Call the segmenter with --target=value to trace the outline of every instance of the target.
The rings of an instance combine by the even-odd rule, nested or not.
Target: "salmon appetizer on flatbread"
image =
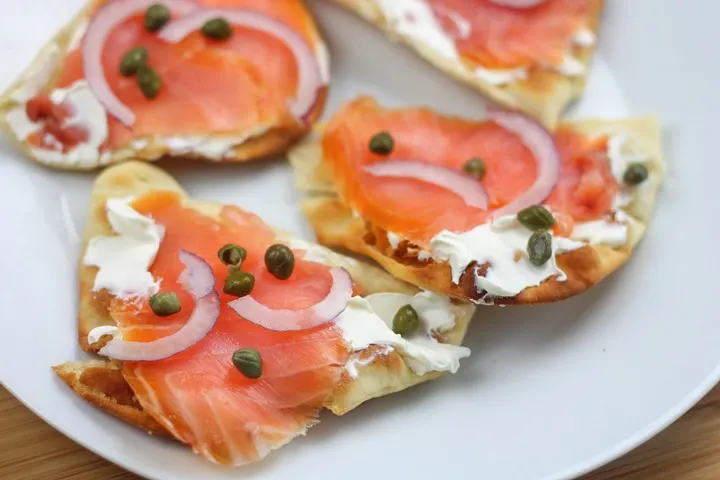
[[[316,424],[321,408],[341,415],[370,399],[392,393],[456,370],[470,349],[459,346],[475,306],[405,284],[379,269],[299,239],[265,224],[258,216],[237,207],[192,199],[164,172],[144,162],[127,162],[104,171],[95,183],[80,265],[79,343],[83,349],[100,355],[104,359],[58,365],[54,370],[78,395],[112,414],[151,433],[170,437],[190,446],[196,453],[217,464],[235,466],[259,460]]]
[[[64,169],[91,169],[128,159],[155,160],[166,155],[220,162],[240,162],[279,153],[307,133],[313,121],[321,114],[329,80],[327,49],[301,0],[90,0],[84,9],[46,45],[19,79],[0,97],[0,123],[28,157],[49,166]]]
[[[548,126],[554,126],[567,106],[583,92],[591,58],[597,45],[598,27],[604,0],[334,0],[384,30],[391,38],[400,40],[436,67],[508,108],[522,110]]]
[[[302,204],[321,244],[345,248],[369,256],[399,278],[420,287],[459,299],[498,304],[540,304],[561,300],[587,290],[627,261],[650,219],[665,168],[661,148],[660,126],[653,117],[618,120],[590,120],[562,124],[553,134],[523,113],[490,108],[481,122],[446,116],[421,108],[385,109],[369,97],[362,97],[343,106],[330,122],[289,152],[299,188],[309,194]]]

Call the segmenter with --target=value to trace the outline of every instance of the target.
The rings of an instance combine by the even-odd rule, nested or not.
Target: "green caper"
[[[544,229],[546,230],[552,228],[555,224],[555,220],[552,214],[544,207],[540,205],[533,205],[518,212],[517,217],[518,221],[524,226],[531,230],[540,230]]]
[[[163,317],[172,315],[179,312],[181,309],[181,305],[177,294],[173,292],[167,292],[165,293],[159,293],[150,297],[149,304],[153,312],[158,316]]]
[[[649,177],[649,172],[647,168],[644,164],[638,163],[633,163],[628,166],[624,174],[623,179],[626,184],[631,185],[637,185],[645,181]]]
[[[269,247],[266,252],[264,257],[266,266],[269,272],[278,279],[284,280],[290,277],[293,271],[295,263],[294,259],[294,255],[291,249],[285,245],[281,244],[276,244]]]
[[[402,306],[395,315],[393,321],[393,327],[392,325],[393,332],[403,336],[408,336],[414,333],[419,328],[420,320],[417,312],[410,304]]]
[[[256,379],[262,377],[263,363],[260,353],[256,350],[251,348],[243,348],[235,351],[232,356],[232,361],[235,367],[247,378]]]
[[[131,49],[123,56],[119,68],[121,75],[126,76],[130,76],[136,73],[139,68],[147,63],[148,57],[148,53],[147,48],[140,46]]]
[[[232,27],[228,21],[225,18],[219,17],[206,21],[201,30],[204,36],[216,40],[224,40],[230,37],[233,33]]]
[[[386,131],[378,133],[372,137],[369,143],[369,149],[374,153],[381,155],[388,155],[393,151],[394,147],[394,140],[391,134]]]
[[[242,247],[235,244],[227,244],[221,248],[218,252],[218,256],[225,265],[239,267],[247,255],[247,251]]]
[[[136,81],[143,95],[148,99],[152,99],[156,97],[161,89],[162,82],[156,71],[147,65],[141,65],[137,71],[136,76]]]
[[[226,294],[238,297],[243,297],[248,295],[252,292],[255,281],[255,277],[251,273],[239,270],[233,270],[228,276],[225,281],[223,290]]]
[[[527,251],[530,261],[533,265],[540,266],[546,263],[552,257],[552,236],[547,230],[536,230],[530,237],[527,244]]]
[[[464,166],[464,170],[466,173],[475,177],[479,180],[481,180],[485,177],[486,173],[486,166],[484,161],[480,157],[475,157],[466,162]]]
[[[155,32],[161,28],[170,20],[171,14],[170,9],[162,3],[157,3],[152,5],[145,11],[144,22],[145,29],[150,32]]]

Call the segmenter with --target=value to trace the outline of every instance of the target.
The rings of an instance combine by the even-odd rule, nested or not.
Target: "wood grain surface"
[[[127,480],[139,478],[81,447],[46,424],[21,404],[0,386],[0,480]],[[613,480],[617,479],[638,480],[720,480],[720,385],[701,401],[696,407],[670,427],[648,442],[626,456],[587,476],[582,480]]]

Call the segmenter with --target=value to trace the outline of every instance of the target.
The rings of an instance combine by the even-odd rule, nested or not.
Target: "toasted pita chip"
[[[316,132],[290,151],[289,158],[294,170],[297,187],[308,195],[302,202],[303,209],[315,231],[320,244],[344,248],[370,257],[395,276],[414,285],[460,299],[481,300],[471,275],[464,275],[459,284],[452,283],[449,263],[432,260],[419,261],[416,255],[401,246],[395,250],[387,241],[387,233],[356,215],[336,194],[329,169],[322,163],[322,150],[319,144],[322,126],[317,126]],[[580,293],[595,285],[626,262],[643,235],[653,210],[658,192],[664,178],[665,168],[662,151],[660,126],[654,116],[621,120],[587,120],[567,125],[592,137],[620,133],[631,135],[638,153],[648,156],[646,164],[650,173],[649,178],[634,190],[634,201],[622,210],[631,215],[626,244],[615,247],[599,244],[586,246],[557,256],[558,267],[568,276],[564,282],[552,277],[535,287],[530,287],[513,297],[497,297],[492,300],[497,304],[540,304],[558,301]]]
[[[395,23],[386,17],[381,6],[382,0],[334,0],[338,3],[381,29],[393,40],[397,39],[408,46],[432,65],[458,80],[471,86],[489,98],[507,107],[524,111],[551,127],[555,126],[564,110],[583,92],[592,57],[596,47],[575,45],[572,49],[572,54],[584,68],[584,74],[568,76],[550,68],[534,67],[527,72],[526,78],[519,78],[500,85],[489,82],[464,64],[439,52],[420,38],[408,34]],[[597,36],[599,20],[603,9],[603,0],[593,0],[591,13],[588,19],[587,28]]]
[[[65,62],[73,52],[77,50],[87,29],[92,14],[110,0],[89,0],[76,16],[45,45],[21,75],[0,97],[0,126],[29,158],[52,168],[75,170],[90,170],[130,159],[154,161],[168,155],[180,158],[188,158],[213,162],[243,162],[270,156],[283,152],[308,132],[311,124],[322,114],[328,90],[323,88],[307,117],[307,122],[299,122],[288,116],[258,123],[244,131],[217,131],[170,135],[146,135],[135,138],[120,147],[108,150],[101,154],[97,147],[94,151],[75,156],[63,154],[58,151],[33,148],[27,140],[28,120],[24,113],[27,102],[40,92],[52,93],[56,87]],[[323,70],[328,63],[326,46],[307,13],[306,25],[315,42],[316,53]],[[279,0],[303,9],[298,0]]]
[[[412,371],[398,353],[376,346],[353,354],[351,358],[357,371],[354,375],[344,372],[331,398],[324,405],[337,415],[344,414],[367,400],[403,390],[416,384],[439,377],[441,373],[431,372],[419,377]],[[153,433],[166,433],[132,398],[130,388],[121,376],[119,363],[104,361],[94,361],[85,363],[71,362],[55,367],[55,371],[75,392],[95,405],[130,423]],[[113,234],[106,217],[105,204],[109,198],[136,196],[154,190],[174,191],[186,195],[178,183],[164,171],[145,163],[130,162],[107,169],[97,178],[92,192],[89,218],[83,240],[83,257],[90,237]],[[322,255],[325,262],[343,267],[349,271],[359,291],[363,296],[383,292],[414,294],[419,289],[394,278],[376,267],[336,253],[323,247],[313,245],[314,251]],[[88,333],[95,327],[115,324],[108,313],[109,295],[92,291],[97,268],[85,266],[80,261],[80,303],[78,333],[79,345],[86,350],[93,350],[87,341]],[[474,310],[471,304],[455,301],[451,307],[456,321],[453,329],[440,334],[441,341],[457,345],[461,343]],[[218,216],[223,204],[197,200],[186,197],[185,204],[210,217]],[[293,239],[288,233],[277,230],[279,239]]]

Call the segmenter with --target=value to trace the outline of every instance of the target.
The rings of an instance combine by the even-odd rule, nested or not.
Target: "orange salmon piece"
[[[222,42],[205,38],[198,30],[177,44],[168,44],[159,39],[157,33],[147,32],[143,25],[143,14],[139,13],[116,27],[110,34],[104,47],[102,63],[106,78],[112,90],[137,116],[131,130],[109,115],[109,148],[117,148],[125,145],[134,138],[155,135],[175,135],[232,132],[240,132],[270,124],[292,124],[295,120],[287,109],[287,99],[294,95],[298,80],[296,60],[287,46],[276,38],[257,30],[235,27],[233,36]],[[316,48],[318,41],[312,20],[299,0],[200,0],[200,4],[222,8],[245,8],[265,14],[282,22],[303,36],[311,47]],[[148,64],[161,76],[162,86],[158,96],[150,100],[143,96],[134,77],[123,77],[118,70],[124,55],[135,46],[144,46],[148,51]],[[85,77],[82,59],[82,49],[68,53],[56,87],[66,87]]]
[[[124,362],[123,373],[144,409],[181,441],[209,460],[223,465],[237,465],[262,459],[273,449],[281,446],[314,424],[323,403],[332,392],[350,353],[338,328],[331,323],[304,331],[279,332],[267,330],[240,317],[226,304],[235,298],[222,293],[222,285],[228,273],[227,267],[217,258],[217,250],[228,242],[239,243],[249,253],[241,268],[257,277],[252,297],[276,309],[301,309],[317,303],[327,295],[332,282],[328,267],[296,258],[296,268],[288,280],[279,280],[269,274],[264,265],[264,252],[275,240],[275,233],[256,216],[232,207],[224,207],[217,221],[183,206],[177,194],[154,192],[137,199],[133,207],[165,227],[165,236],[151,269],[153,276],[161,281],[161,291],[175,291],[180,299],[182,311],[170,317],[156,317],[145,302],[139,305],[114,301],[111,312],[126,340],[149,341],[171,334],[187,321],[194,306],[194,300],[181,286],[177,280],[184,267],[178,259],[178,250],[186,249],[200,256],[211,265],[216,277],[216,290],[220,293],[221,312],[216,324],[208,335],[192,347],[165,360],[149,362]],[[262,354],[264,375],[256,380],[246,378],[232,365],[232,352],[242,348],[254,348]]]
[[[427,109],[384,109],[369,97],[363,97],[345,105],[329,123],[322,138],[323,158],[332,171],[337,189],[342,198],[363,217],[382,229],[402,235],[421,246],[427,246],[431,238],[444,229],[462,233],[487,221],[491,213],[524,193],[533,183],[537,174],[537,162],[518,136],[491,122],[475,122],[439,115]],[[561,178],[545,203],[556,213],[568,215],[567,224],[601,217],[611,209],[612,199],[619,187],[611,173],[605,150],[605,142],[591,142],[581,134],[565,128],[554,136],[562,158]],[[362,168],[368,165],[388,160],[411,160],[437,164],[460,171],[468,160],[479,156],[485,163],[487,171],[482,183],[489,197],[489,211],[483,211],[469,206],[453,191],[413,179],[386,178],[373,176]],[[395,142],[394,152],[387,156],[377,155],[369,150],[369,140],[380,131],[389,131]]]
[[[470,32],[466,38],[457,38],[456,46],[462,57],[474,63],[490,68],[513,68],[562,63],[564,54],[572,47],[573,37],[587,22],[597,0],[548,0],[538,6],[530,8],[512,8],[495,4],[489,0],[427,0],[433,9],[437,18],[447,32],[457,32],[457,27],[453,15],[460,17],[468,23]]]

